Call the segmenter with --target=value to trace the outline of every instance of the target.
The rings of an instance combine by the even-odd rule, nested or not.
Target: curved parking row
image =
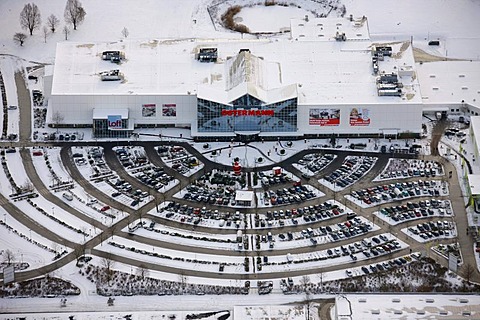
[[[178,184],[178,180],[166,173],[164,168],[153,165],[148,159],[143,147],[115,147],[113,149],[119,161],[125,169],[125,170],[129,175],[134,177],[145,185],[159,192],[165,192]],[[148,193],[144,191],[137,195],[141,198],[147,197]]]
[[[419,180],[400,183],[400,182],[375,186],[364,189],[351,191],[349,195],[346,195],[346,198],[365,208],[371,207],[382,204],[397,201],[401,201],[417,197],[432,196],[436,197],[447,196],[449,193],[448,186],[448,182],[437,180]]]
[[[444,171],[443,167],[440,163],[436,161],[417,159],[402,159],[394,158],[390,159],[388,163],[382,172],[373,181],[382,181],[394,179],[396,180],[410,178],[427,178],[439,176],[444,175]]]
[[[418,202],[407,202],[406,204],[394,206],[385,207],[373,213],[378,217],[392,225],[424,218],[433,217],[442,217],[444,216],[451,217],[453,213],[450,200],[439,200],[432,198],[433,199],[422,200]]]
[[[335,191],[340,191],[353,184],[369,172],[375,164],[378,158],[369,156],[347,156],[340,167],[333,172],[319,180],[319,182],[325,185],[329,188]]]

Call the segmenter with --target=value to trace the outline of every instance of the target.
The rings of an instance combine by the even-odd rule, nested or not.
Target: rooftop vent
[[[392,54],[392,47],[390,46],[375,46],[374,49],[374,53],[381,53],[385,56],[391,56]]]
[[[102,82],[103,81],[119,81],[123,79],[123,74],[117,69],[118,70],[113,70],[102,72],[100,74]]]
[[[102,59],[104,60],[108,60],[114,63],[119,63],[123,57],[122,53],[119,51],[104,51],[102,54]]]
[[[339,32],[337,31],[335,36],[335,40],[338,41],[345,41],[347,40],[346,36],[344,32]]]
[[[397,74],[393,73],[386,74],[382,74],[377,80],[378,83],[387,83],[394,84],[398,83],[398,78]]]
[[[201,62],[216,62],[218,57],[218,52],[217,48],[201,48],[199,53],[198,56],[198,60]]]

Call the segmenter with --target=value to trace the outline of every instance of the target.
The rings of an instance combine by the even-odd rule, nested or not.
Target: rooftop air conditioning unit
[[[123,73],[122,75],[118,69],[117,70],[113,70],[102,72],[100,74],[102,82],[103,81],[119,81],[123,79]]]

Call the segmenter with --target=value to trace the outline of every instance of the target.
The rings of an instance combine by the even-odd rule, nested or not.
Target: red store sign
[[[222,116],[274,116],[274,110],[266,109],[268,110],[222,110],[221,113]]]

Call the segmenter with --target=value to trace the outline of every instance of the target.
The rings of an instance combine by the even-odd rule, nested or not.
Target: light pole
[[[55,207],[52,207],[52,216],[54,216],[54,211]]]
[[[32,240],[32,236],[31,231],[33,230],[29,229],[30,236],[30,240]]]

